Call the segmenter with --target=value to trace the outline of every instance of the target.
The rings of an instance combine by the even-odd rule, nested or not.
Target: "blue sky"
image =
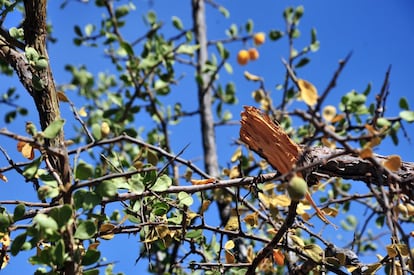
[[[321,46],[320,50],[310,55],[311,63],[297,72],[299,76],[312,82],[321,91],[326,87],[338,65],[338,61],[352,51],[353,55],[339,79],[337,86],[327,99],[328,104],[337,104],[341,96],[353,89],[363,91],[368,83],[372,83],[371,99],[380,89],[388,66],[392,64],[390,94],[388,98],[386,116],[398,116],[398,99],[403,96],[407,98],[412,108],[414,108],[414,94],[410,84],[414,76],[412,47],[414,43],[414,21],[412,14],[414,4],[411,0],[391,1],[324,1],[320,0],[308,1],[225,1],[219,2],[230,11],[230,18],[226,19],[211,8],[207,7],[208,33],[210,38],[217,39],[225,37],[224,29],[234,23],[243,25],[249,19],[253,19],[255,31],[267,31],[271,29],[284,30],[282,14],[284,8],[288,6],[304,5],[305,13],[300,25],[302,36],[297,42],[298,48],[304,47],[309,40],[311,27],[316,27]],[[102,52],[72,45],[74,23],[82,26],[91,22],[99,23],[102,11],[89,6],[71,1],[64,11],[59,9],[60,1],[49,1],[49,19],[54,25],[54,35],[59,43],[50,45],[49,54],[57,83],[70,82],[71,76],[64,69],[65,64],[85,65],[94,73],[113,70],[108,61],[102,58]],[[245,70],[264,77],[267,89],[271,92],[275,103],[282,96],[273,88],[283,81],[285,71],[280,59],[287,56],[287,41],[283,38],[277,42],[267,42],[259,48],[260,59],[242,67],[235,62],[235,53],[246,45],[238,43],[229,46],[232,52],[231,63],[233,67],[233,74],[222,73],[220,78],[223,82],[232,80],[236,85],[240,105],[231,108],[235,120],[239,119],[238,115],[242,105],[252,105],[251,92],[258,87],[253,83],[247,83],[243,76]],[[133,38],[144,32],[141,17],[146,10],[154,9],[167,26],[173,15],[180,17],[187,28],[191,25],[190,1],[177,1],[171,6],[172,1],[162,0],[160,1],[134,1],[137,9],[129,19],[126,37]],[[119,236],[119,239],[102,245],[105,249],[104,255],[110,260],[119,261],[114,270],[133,274],[146,268],[147,260],[133,265],[138,254],[139,244],[136,237]],[[191,127],[198,122],[198,117],[194,120],[170,129],[174,139],[173,148],[177,152],[190,142],[190,148],[182,156],[191,159],[201,158],[201,142],[198,135]],[[235,149],[231,145],[238,136],[238,125],[226,129],[218,128],[218,146],[224,166]],[[0,185],[0,200],[15,198],[17,190],[24,190],[17,195],[22,199],[30,198],[31,186],[21,182],[21,178],[7,175],[10,183]],[[414,146],[400,135],[400,145],[396,147],[386,140],[376,152],[384,155],[399,154],[405,161],[414,161],[413,151]],[[32,272],[33,268],[24,262],[26,254],[13,260],[2,274],[26,274]],[[183,105],[191,110],[196,108],[195,88],[189,84],[179,91],[177,98],[182,99]],[[2,90],[11,84],[17,86],[22,95],[21,104],[30,104],[30,99],[19,84],[7,78],[1,78]],[[24,128],[20,125],[3,125],[9,129],[24,134]],[[70,121],[72,118],[68,105],[62,104],[63,113]],[[0,138],[3,146],[7,148],[14,148],[16,143]],[[67,94],[79,107],[83,104],[82,100],[75,99],[75,93]],[[414,126],[405,124],[410,137],[414,134]],[[31,112],[30,120],[37,121],[35,113]],[[5,159],[0,156],[0,166],[6,165]],[[6,22],[10,28],[14,21]],[[0,118],[2,116],[5,109],[0,111]],[[376,261],[372,256],[368,261]],[[10,191],[10,185],[16,186]],[[297,107],[304,107],[298,103]],[[202,166],[200,160],[197,165]]]

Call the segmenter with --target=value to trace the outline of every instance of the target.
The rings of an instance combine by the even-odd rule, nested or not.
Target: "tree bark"
[[[213,177],[217,177],[219,173],[215,135],[214,120],[212,110],[212,93],[208,85],[210,81],[210,76],[203,72],[204,66],[208,58],[206,25],[204,0],[192,0],[192,4],[194,28],[196,43],[200,46],[198,51],[197,60],[197,75],[200,80],[198,83],[198,95],[200,116],[202,137],[204,155],[205,169],[208,174]]]

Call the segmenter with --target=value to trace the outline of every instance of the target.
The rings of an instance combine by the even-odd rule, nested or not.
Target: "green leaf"
[[[50,124],[47,127],[43,132],[43,136],[46,138],[52,139],[56,137],[62,129],[65,122],[65,120],[63,119],[57,119]]]
[[[45,214],[41,213],[39,213],[34,217],[33,221],[35,225],[35,229],[36,228],[45,233],[49,235],[52,235],[57,234],[58,226],[58,225],[54,219],[50,217]]]
[[[86,36],[90,36],[93,32],[95,30],[95,26],[92,24],[87,24],[84,28],[85,34]]]
[[[225,7],[221,6],[219,7],[219,11],[225,18],[229,18],[230,14],[229,12]]]
[[[401,97],[403,98],[400,98],[399,103],[399,107],[404,110],[409,110],[409,105],[407,99],[405,97]]]
[[[104,197],[114,197],[117,193],[117,188],[116,184],[112,181],[111,180],[107,180],[102,182],[96,187],[96,193],[101,196]]]
[[[97,123],[94,123],[92,126],[92,134],[95,139],[100,140],[102,138],[101,125]]]
[[[191,195],[185,192],[182,191],[178,193],[178,195],[179,203],[184,205],[187,206],[191,206],[193,203],[193,199]]]
[[[172,182],[171,178],[165,174],[158,177],[153,186],[151,186],[150,190],[156,192],[161,192],[165,191],[171,186]]]
[[[13,221],[15,222],[19,220],[24,217],[25,212],[25,208],[24,204],[19,204],[15,207],[13,217]]]
[[[88,221],[80,221],[75,232],[74,237],[78,239],[85,240],[90,239],[96,234],[97,230],[97,228],[94,222],[90,220],[86,220]]]
[[[179,30],[183,30],[183,26],[182,22],[180,18],[176,16],[173,16],[172,18],[172,22],[174,27]]]
[[[80,180],[84,180],[88,179],[92,177],[94,173],[94,169],[93,166],[81,160],[76,167],[75,173],[75,177]]]
[[[148,23],[152,25],[156,23],[157,17],[155,12],[154,11],[150,11],[147,13],[147,17],[146,18]]]
[[[271,30],[269,33],[269,39],[273,41],[275,41],[281,38],[282,36],[283,38],[284,33],[282,31],[276,30]]]
[[[48,198],[54,198],[58,196],[60,192],[60,189],[57,187],[53,187],[46,185],[42,186],[37,190],[37,191],[39,199],[42,200]]]
[[[124,41],[122,41],[120,42],[120,46],[127,54],[127,55],[131,56],[134,55],[134,51],[131,45],[128,43]]]
[[[246,32],[250,34],[251,33],[253,32],[254,24],[254,22],[250,19],[249,19],[246,24],[245,26]]]
[[[35,62],[33,61],[36,61],[39,57],[40,55],[38,54],[36,50],[32,47],[27,46],[25,49],[25,55],[27,59],[27,60]]]
[[[198,239],[202,237],[203,235],[203,231],[200,229],[196,229],[198,230],[192,230],[187,232],[185,236],[186,238],[193,239]]]
[[[73,211],[71,206],[67,204],[66,204],[61,207],[53,208],[49,213],[49,214],[57,223],[59,228],[61,228],[71,223],[72,221],[72,219]]]
[[[100,251],[94,250],[92,249],[88,249],[82,259],[82,265],[86,266],[89,265],[96,263],[99,260],[101,255]]]
[[[317,42],[317,32],[315,28],[312,28],[311,31],[311,44],[313,44]]]
[[[414,111],[404,110],[399,113],[400,118],[401,118],[406,121],[410,123],[413,122],[414,122]]]
[[[33,178],[36,174],[42,161],[42,157],[39,157],[25,167],[22,174],[27,178],[29,179]]]
[[[162,216],[166,214],[168,212],[169,208],[168,204],[164,202],[158,202],[153,204],[153,209],[152,213],[158,216]]]
[[[304,66],[310,62],[310,59],[306,57],[303,58],[299,60],[299,62],[294,66],[297,68],[303,67]]]
[[[85,190],[78,190],[74,195],[74,204],[76,209],[78,209],[82,208],[86,211],[91,210],[101,202],[101,197],[96,194],[97,193],[87,191]]]
[[[12,255],[15,256],[18,254],[26,240],[27,235],[26,232],[15,237],[11,245],[11,246],[10,250]]]
[[[192,45],[182,44],[176,49],[176,53],[179,54],[185,54],[190,55],[192,56],[196,50],[198,50],[200,46],[198,45]]]
[[[83,275],[99,275],[99,269],[90,269],[85,271],[84,270]],[[112,272],[111,274],[113,274]]]
[[[120,18],[126,16],[130,11],[130,7],[127,5],[122,5],[118,7],[115,11],[115,16],[116,18]]]

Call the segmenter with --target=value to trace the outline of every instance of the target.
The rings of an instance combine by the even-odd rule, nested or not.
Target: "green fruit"
[[[292,177],[287,186],[287,190],[292,201],[298,201],[304,198],[307,192],[308,188],[306,181],[301,177],[297,176],[293,176],[295,177]]]

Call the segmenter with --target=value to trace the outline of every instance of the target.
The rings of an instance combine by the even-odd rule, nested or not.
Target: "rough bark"
[[[204,154],[204,159],[206,171],[210,176],[215,177],[219,175],[214,125],[214,120],[212,110],[212,93],[208,84],[210,81],[210,76],[203,72],[204,66],[208,59],[207,40],[207,35],[204,0],[192,0],[192,4],[194,28],[196,42],[200,47],[197,54],[197,74],[201,81],[198,82],[198,95],[201,126],[202,138]]]

